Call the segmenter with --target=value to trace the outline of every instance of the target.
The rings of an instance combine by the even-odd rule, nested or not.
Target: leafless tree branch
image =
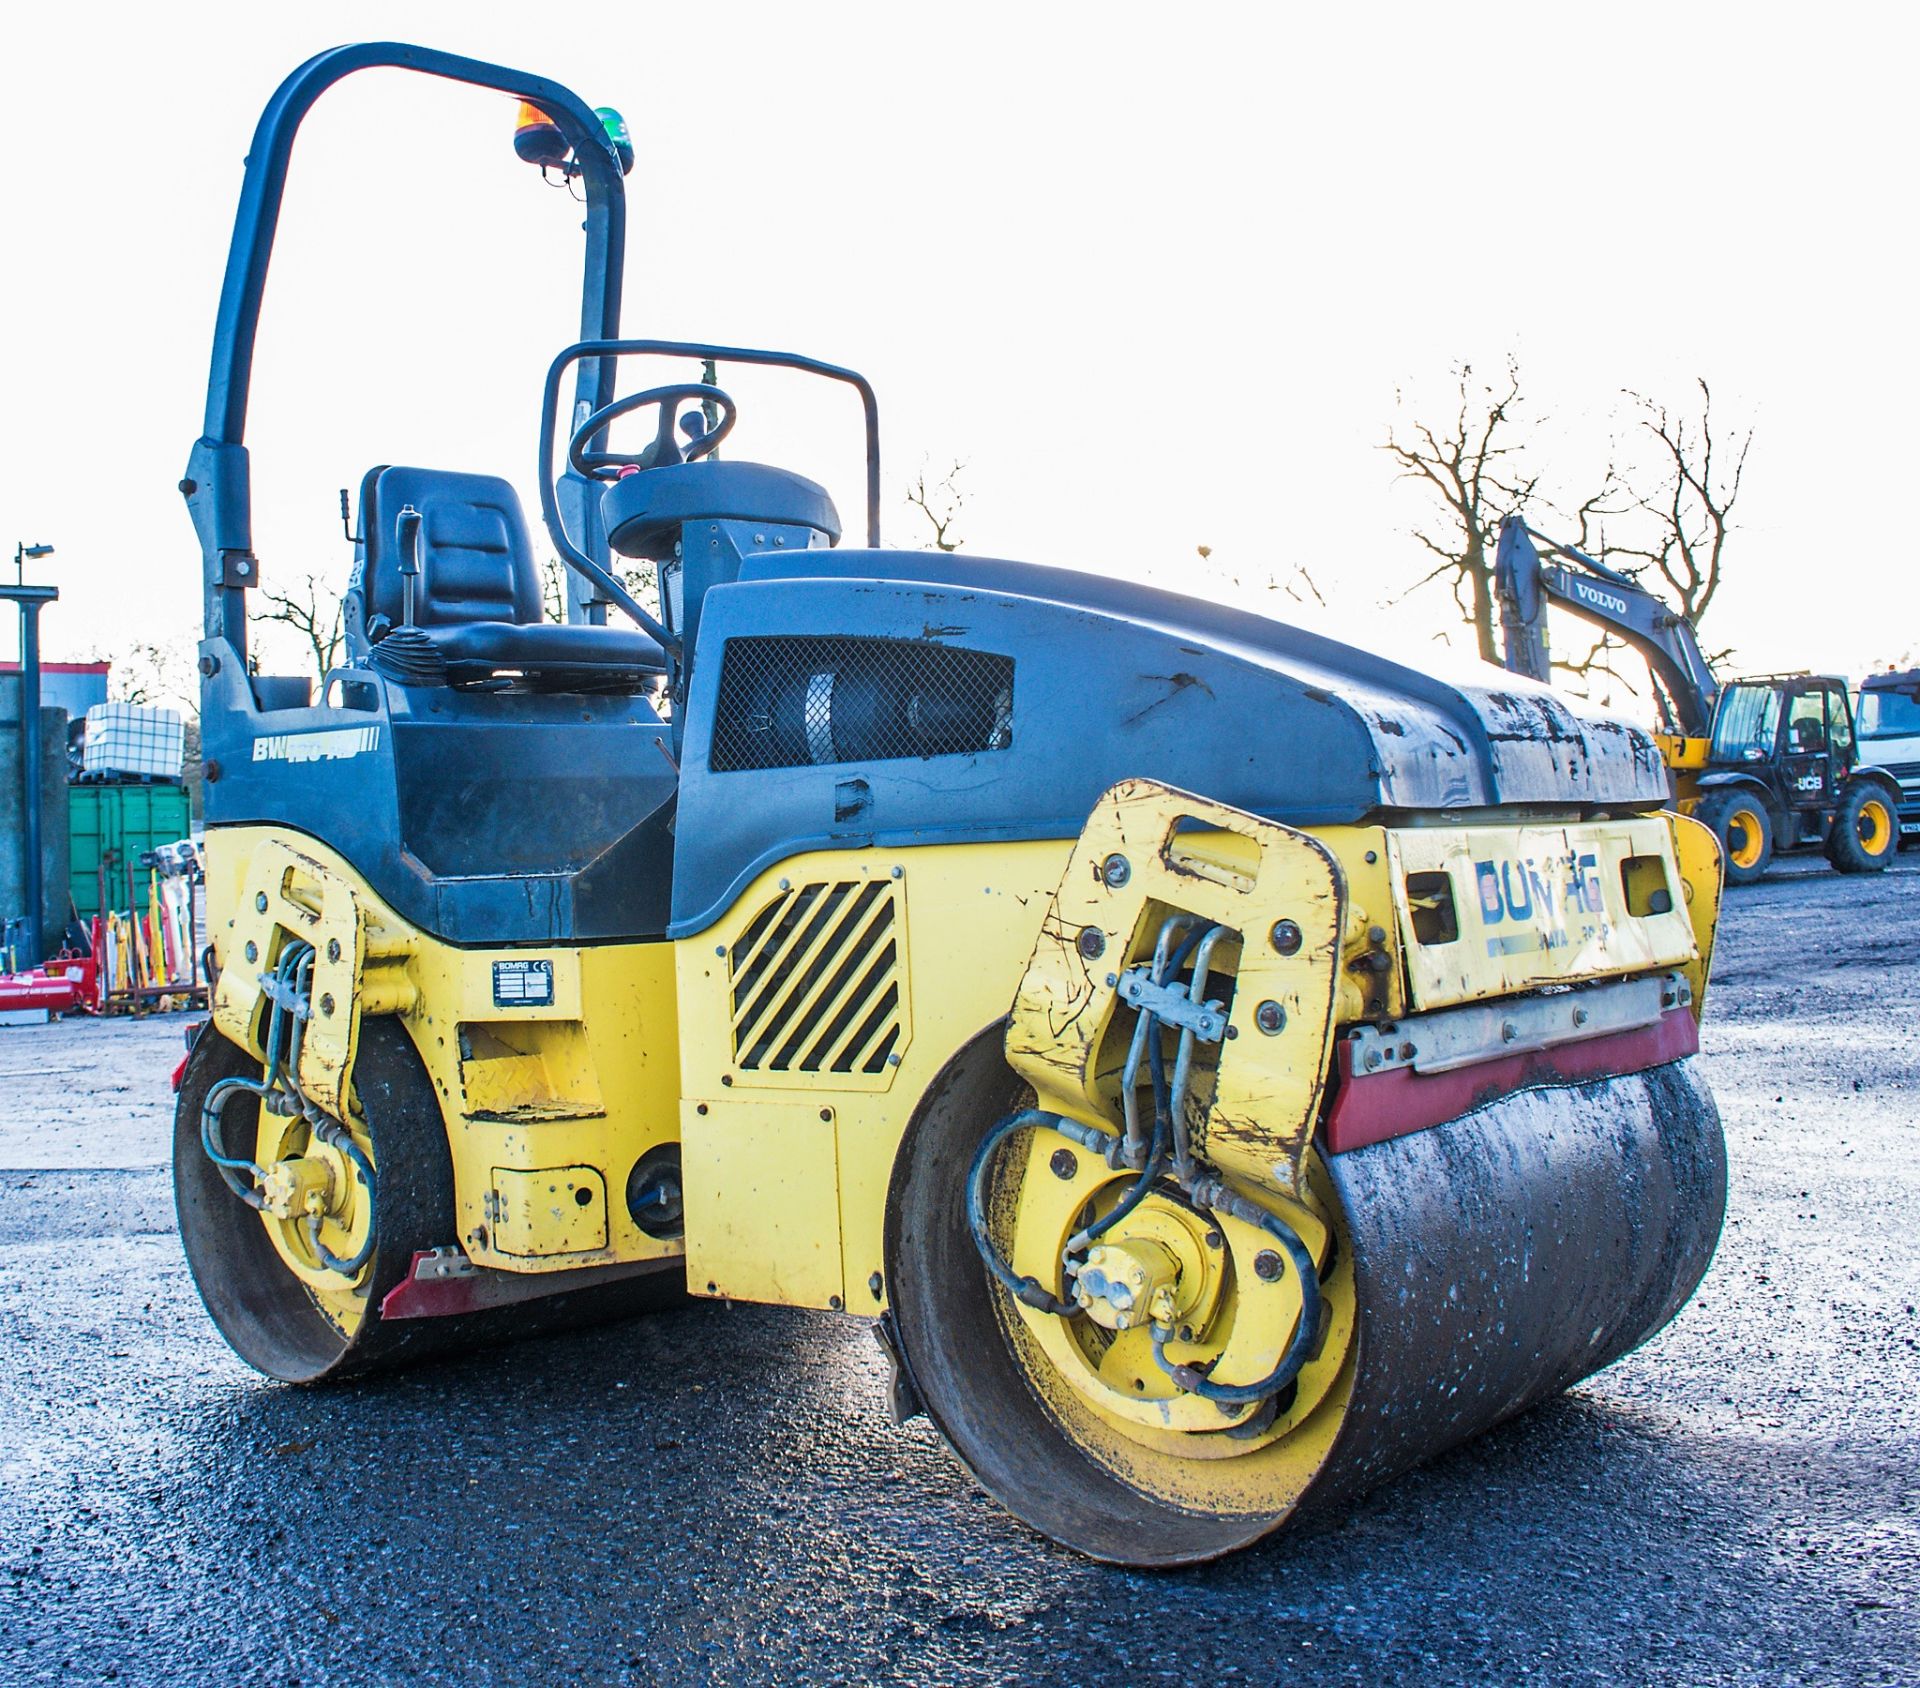
[[[1416,527],[1411,536],[1442,561],[1408,591],[1441,579],[1448,580],[1465,620],[1473,627],[1480,656],[1497,661],[1495,600],[1493,586],[1494,536],[1498,518],[1533,494],[1538,478],[1511,474],[1504,467],[1526,449],[1526,438],[1515,418],[1524,403],[1518,359],[1508,358],[1502,377],[1490,383],[1477,379],[1471,364],[1461,362],[1453,373],[1458,397],[1451,421],[1440,430],[1423,419],[1407,416],[1404,395],[1396,395],[1403,421],[1391,429],[1382,447],[1399,467],[1397,478],[1424,483],[1444,512],[1440,538]]]
[[[1710,608],[1722,584],[1727,547],[1753,436],[1752,426],[1717,437],[1710,383],[1698,377],[1699,408],[1678,413],[1635,391],[1624,391],[1639,413],[1639,429],[1654,442],[1655,467],[1640,477],[1641,488],[1628,487],[1634,509],[1642,514],[1650,531],[1642,543],[1616,547],[1615,554],[1639,559],[1640,570],[1652,570],[1680,613],[1697,627]]]
[[[965,496],[957,481],[965,467],[964,461],[956,460],[943,476],[930,481],[928,467],[924,464],[905,494],[905,502],[919,510],[932,528],[931,548],[950,553],[959,549],[965,542],[955,530],[965,502]]]
[[[263,587],[259,596],[266,607],[260,612],[260,620],[289,626],[307,642],[315,664],[317,684],[324,685],[327,672],[336,665],[343,641],[344,625],[341,595],[311,572],[297,588],[285,592]]]

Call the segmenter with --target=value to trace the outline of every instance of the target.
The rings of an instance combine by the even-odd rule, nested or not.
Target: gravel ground
[[[1098,1568],[1038,1540],[983,1498],[926,1428],[886,1422],[879,1355],[863,1325],[830,1316],[710,1304],[336,1390],[265,1385],[231,1357],[202,1314],[178,1250],[164,1165],[179,1020],[0,1030],[0,1412],[0,1682],[384,1683],[1274,1682],[1284,1675],[1369,1683],[1913,1683],[1920,1654],[1920,1204],[1916,1204],[1920,858],[1875,881],[1845,880],[1803,861],[1730,898],[1709,1008],[1706,1058],[1727,1126],[1733,1183],[1727,1234],[1702,1290],[1666,1333],[1575,1391],[1376,1493],[1346,1515],[1202,1571],[1157,1576]]]

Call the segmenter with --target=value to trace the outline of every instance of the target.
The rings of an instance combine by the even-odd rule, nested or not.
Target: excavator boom
[[[1690,623],[1627,576],[1572,547],[1551,540],[1529,527],[1522,517],[1510,514],[1501,524],[1496,553],[1496,590],[1500,606],[1505,662],[1509,669],[1546,683],[1551,676],[1545,611],[1551,600],[1598,622],[1645,657],[1661,689],[1677,732],[1693,738],[1709,734],[1718,686]],[[1552,561],[1543,560],[1535,540],[1546,546]]]

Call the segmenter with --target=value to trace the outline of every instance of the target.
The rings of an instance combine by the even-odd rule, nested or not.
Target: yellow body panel
[[[315,1096],[334,1097],[364,1014],[398,1013],[440,1096],[454,1168],[459,1243],[478,1264],[519,1272],[541,1272],[673,1256],[682,1245],[649,1237],[631,1222],[624,1195],[629,1169],[649,1148],[678,1138],[680,1092],[672,948],[665,943],[460,949],[423,934],[373,895],[337,854],[304,834],[263,826],[212,829],[206,839],[209,922],[221,973],[213,1014],[225,1034],[259,1053],[263,1003],[257,975],[271,965],[288,934],[315,942],[314,1016],[303,1054],[301,1080]],[[550,1000],[523,1001],[529,968]],[[589,1205],[576,1202],[581,1188],[593,1191]]]
[[[1722,893],[1724,866],[1718,840],[1712,829],[1690,817],[1670,816],[1676,859],[1683,877],[1687,914],[1694,934],[1696,955],[1683,969],[1691,988],[1691,1010],[1698,1023],[1703,1013]]]
[[[1395,829],[1387,838],[1399,917],[1404,934],[1413,1008],[1423,1010],[1524,992],[1547,985],[1640,973],[1691,962],[1697,952],[1668,820],[1657,817],[1549,826]],[[1456,936],[1421,941],[1408,882],[1431,883],[1450,901]],[[1646,896],[1639,867],[1647,868],[1647,886],[1664,890],[1664,906],[1629,907],[1629,896]]]
[[[495,1166],[491,1176],[492,1247],[500,1253],[524,1257],[585,1254],[607,1249],[609,1238],[607,1182],[598,1168],[582,1165],[529,1170]]]
[[[1655,732],[1653,736],[1667,768],[1677,771],[1703,769],[1708,763],[1711,740],[1706,737]]]
[[[729,1104],[683,1103],[682,1169],[687,1229],[689,1286],[708,1295],[823,1308],[844,1306],[836,1111],[813,1102],[757,1098]]]
[[[895,852],[825,851],[794,857],[758,877],[713,927],[676,943],[685,1099],[681,1109],[690,1286],[743,1298],[878,1313],[884,1304],[883,1249],[886,1203],[897,1147],[922,1094],[961,1047],[1004,1017],[1070,845],[1041,841],[975,846],[934,846]],[[800,1064],[882,956],[859,948],[884,900],[897,912],[881,943],[894,946],[890,972],[860,1006],[880,1012],[887,983],[898,988],[901,1036],[883,1050],[875,1072],[833,1072],[848,1039],[843,1035],[822,1052],[816,1071]],[[761,1020],[741,1031],[745,1010],[734,1001],[744,971],[802,894],[824,886],[768,961],[803,948],[827,977],[776,987],[763,1013],[782,1016],[776,1056],[818,1011],[783,1070],[762,1054],[756,1066],[742,1065],[765,1038]],[[849,958],[865,964],[836,992],[812,990],[837,975]],[[807,932],[826,897],[837,890],[841,900],[811,940]],[[873,1044],[856,1067],[868,1064],[883,1045]]]

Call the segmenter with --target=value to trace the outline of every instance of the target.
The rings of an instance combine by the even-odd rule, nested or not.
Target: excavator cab
[[[1453,685],[1360,648],[1200,598],[1024,561],[882,548],[877,404],[854,371],[790,353],[620,336],[625,126],[544,78],[406,45],[326,52],[295,71],[266,108],[248,161],[217,325],[205,421],[183,484],[203,552],[208,905],[218,985],[179,1082],[173,1176],[186,1259],[216,1327],[263,1374],[304,1384],[692,1297],[758,1300],[867,1317],[888,1359],[894,1413],[928,1416],[985,1488],[1040,1531],[1098,1558],[1142,1566],[1204,1561],[1355,1493],[1565,1388],[1657,1331],[1706,1271],[1725,1209],[1725,1145],[1696,1058],[1722,879],[1713,835],[1667,808],[1667,774],[1651,734],[1530,685]],[[254,335],[290,149],[302,115],[340,77],[375,65],[464,81],[515,102],[519,155],[581,188],[585,207],[581,324],[537,395],[539,518],[569,580],[565,621],[546,614],[531,529],[508,482],[474,473],[384,464],[362,480],[345,660],[320,689],[251,672],[245,606],[265,567],[252,548],[245,421]],[[857,396],[865,425],[865,544],[853,543],[825,489],[788,468],[737,459],[727,373],[744,364],[815,376]]]

